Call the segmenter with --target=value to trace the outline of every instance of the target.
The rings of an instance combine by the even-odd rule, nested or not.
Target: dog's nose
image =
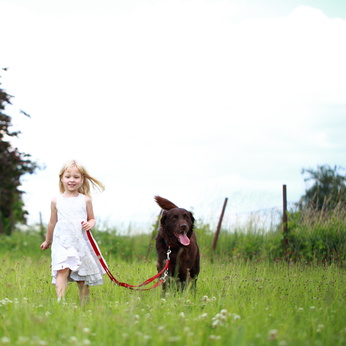
[[[186,230],[187,228],[187,224],[184,223],[180,225],[180,227],[182,230]]]

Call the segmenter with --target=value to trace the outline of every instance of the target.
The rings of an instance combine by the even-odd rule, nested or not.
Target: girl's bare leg
[[[59,300],[65,296],[67,287],[68,285],[68,277],[70,273],[70,269],[69,268],[65,268],[65,269],[60,270],[57,272],[56,283],[56,292],[58,299]]]
[[[84,305],[89,302],[90,294],[89,286],[83,281],[78,281],[80,282],[77,282],[79,289],[80,301],[81,305]]]

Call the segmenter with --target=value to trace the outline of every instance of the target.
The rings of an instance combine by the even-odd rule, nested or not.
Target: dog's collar
[[[168,243],[166,239],[164,239],[167,249],[168,247],[173,248],[177,246],[174,246]]]

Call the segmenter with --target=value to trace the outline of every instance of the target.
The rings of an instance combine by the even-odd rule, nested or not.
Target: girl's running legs
[[[79,289],[80,301],[81,305],[84,305],[89,302],[89,298],[90,294],[89,286],[83,281],[78,281],[80,282],[77,282]]]
[[[56,280],[56,292],[58,300],[59,301],[63,298],[65,297],[67,287],[68,283],[68,277],[70,273],[70,269],[68,268],[64,268],[66,269],[58,270]]]

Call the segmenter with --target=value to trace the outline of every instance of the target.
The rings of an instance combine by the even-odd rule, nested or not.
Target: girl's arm
[[[89,230],[90,230],[95,226],[96,222],[93,210],[92,201],[90,197],[86,196],[86,204],[87,218],[87,222],[82,222],[82,229],[86,231]]]
[[[51,214],[47,229],[46,240],[41,244],[40,248],[43,250],[45,250],[49,248],[52,242],[53,237],[53,233],[55,226],[57,222],[57,214],[56,203],[56,199],[54,198],[51,202]]]

